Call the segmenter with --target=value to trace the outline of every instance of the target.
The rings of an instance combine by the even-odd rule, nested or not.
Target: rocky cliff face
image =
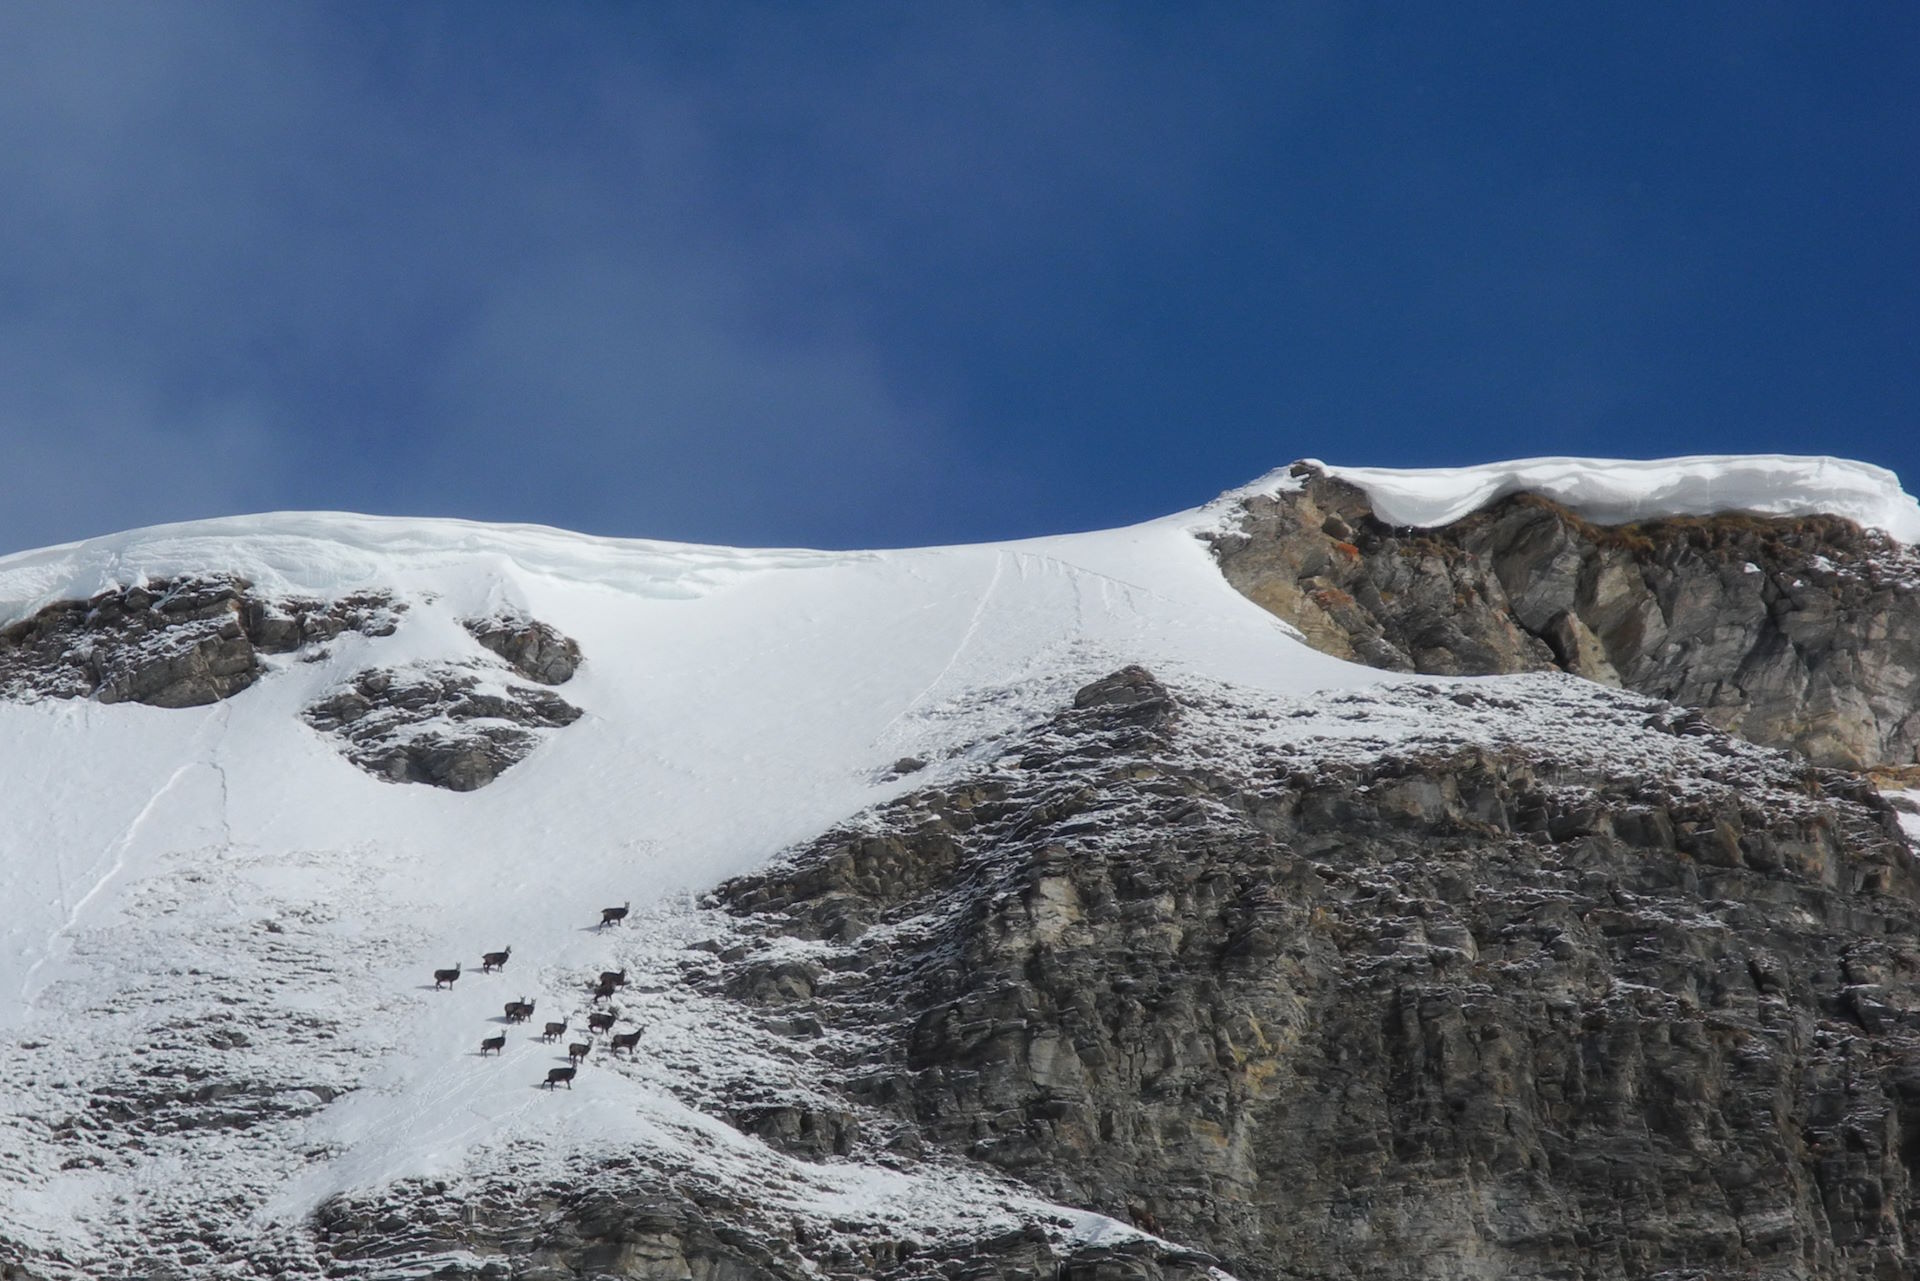
[[[1439,530],[1396,529],[1376,519],[1362,491],[1302,463],[1294,468],[1299,489],[1246,500],[1213,546],[1227,579],[1246,595],[1298,628],[1317,648],[1381,668],[1436,674],[1481,674],[1559,669],[1700,709],[1713,723],[1757,742],[1795,749],[1821,765],[1910,771],[1920,756],[1920,554],[1837,517],[1718,516],[1596,527],[1549,500],[1520,494]]]
[[[438,1269],[443,1276],[753,1278],[1359,1279],[1908,1277],[1920,1252],[1920,866],[1881,796],[1857,778],[1741,742],[1667,705],[1551,675],[1484,689],[1417,686],[1260,707],[1128,669],[1083,690],[1072,708],[998,751],[995,763],[903,797],[759,874],[726,883],[690,919],[690,944],[650,954],[628,1015],[645,1029],[654,1067],[611,1058],[596,1069],[644,1073],[787,1157],[991,1181],[1136,1225],[1126,1243],[1073,1244],[1041,1210],[981,1209],[994,1231],[779,1210],[783,1176],[762,1173],[758,1191],[639,1154],[550,1185],[420,1190],[431,1216],[362,1199],[323,1212],[320,1259],[335,1276]],[[723,1061],[688,1059],[671,1026],[684,999],[739,1038]],[[1297,733],[1304,716],[1339,719],[1348,733]]]
[[[745,953],[726,990],[767,1013],[862,1029],[869,1047],[843,1065],[846,1103],[907,1125],[917,1142],[1005,1170],[1061,1202],[1088,1206],[1208,1250],[1245,1278],[1909,1276],[1920,1244],[1914,1189],[1920,1141],[1920,874],[1885,802],[1858,780],[1740,744],[1650,703],[1559,686],[1528,690],[1541,723],[1524,749],[1485,731],[1516,718],[1498,695],[1429,689],[1352,700],[1354,715],[1387,719],[1406,700],[1454,704],[1454,734],[1358,753],[1261,745],[1259,714],[1175,699],[1137,669],[1102,683],[993,772],[892,806],[873,829],[824,841],[779,871],[726,885],[715,899],[765,941],[791,936],[830,944],[812,965]]]

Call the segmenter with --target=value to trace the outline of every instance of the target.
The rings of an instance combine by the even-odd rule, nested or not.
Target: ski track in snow
[[[198,762],[189,762],[178,767],[152,796],[111,848],[106,868],[95,878],[91,887],[72,904],[65,919],[49,936],[42,958],[29,969],[21,988],[21,1000],[32,1009],[32,981],[37,973],[54,955],[62,938],[70,934],[78,924],[85,910],[125,869],[128,849],[156,809],[182,778],[199,767]]]
[[[174,769],[110,846],[105,867],[94,877],[92,885],[70,904],[64,920],[49,933],[37,959],[27,968],[19,986],[19,1004],[28,1013],[34,1007],[34,982],[39,973],[60,954],[62,940],[70,936],[79,925],[89,906],[109,890],[127,869],[131,852],[143,830],[180,783],[200,768],[212,769],[220,784],[222,824],[225,828],[226,773],[217,760],[188,760]],[[63,901],[71,890],[65,872],[65,861],[57,851],[51,855]],[[223,703],[216,709],[207,727],[224,731],[231,708]],[[231,829],[227,831],[227,843],[231,843]]]
[[[968,1224],[1041,1212],[1006,1181],[927,1165],[914,1173],[792,1160],[706,1114],[711,1083],[743,1072],[774,1090],[810,1090],[805,1050],[768,1043],[682,989],[675,969],[700,924],[687,899],[899,794],[992,762],[999,742],[1069,701],[1076,687],[1130,662],[1258,708],[1263,741],[1311,759],[1477,735],[1491,742],[1615,734],[1604,708],[1537,677],[1525,688],[1559,710],[1553,723],[1391,691],[1501,685],[1394,676],[1320,655],[1226,584],[1194,533],[1222,517],[1215,506],[1126,529],[989,546],[865,553],[752,551],[590,538],[530,527],[287,513],[141,531],[0,559],[0,619],[16,618],[48,600],[184,571],[241,573],[265,593],[329,597],[378,586],[410,604],[393,636],[343,635],[314,655],[278,660],[262,681],[212,710],[0,704],[0,888],[13,904],[1,925],[0,1097],[0,1232],[89,1265],[135,1248],[146,1220],[205,1204],[244,1204],[255,1230],[278,1241],[328,1196],[375,1192],[397,1180],[589,1161],[614,1145],[755,1187],[802,1210]],[[544,620],[580,641],[587,662],[560,692],[585,713],[488,788],[467,795],[381,782],[349,765],[298,713],[366,667],[489,660],[458,622],[506,609]],[[59,1129],[98,1099],[139,1101],[165,1062],[216,1081],[283,1083],[254,1127],[158,1130],[116,1147],[115,1130]],[[615,1064],[598,1048],[568,1092],[538,1088],[559,1047],[537,1042],[545,1016],[585,1025],[584,978],[624,966],[647,978],[621,1006],[649,1053]],[[467,970],[452,991],[427,991],[432,971],[511,944],[504,975]],[[477,1055],[514,997],[536,1000],[535,1022],[510,1028],[504,1055]],[[632,900],[627,929],[595,930],[599,907]],[[1091,1235],[1132,1229],[1046,1206]],[[1846,471],[1848,502],[1874,498],[1874,476]],[[1406,487],[1441,508],[1446,485],[1426,480]],[[904,754],[932,763],[904,780],[888,770]],[[245,1036],[209,1049],[207,1029]],[[201,1105],[162,1094],[155,1111]]]
[[[979,630],[981,621],[1000,581],[1005,568],[1007,552],[996,552],[992,573],[983,589],[959,639],[952,649],[946,662],[932,680],[909,700],[906,705],[887,727],[889,729],[908,716],[936,690],[954,669]],[[1024,569],[1020,577],[1025,578]]]

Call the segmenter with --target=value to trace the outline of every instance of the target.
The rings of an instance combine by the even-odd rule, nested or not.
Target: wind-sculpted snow
[[[1397,527],[1434,528],[1446,526],[1513,494],[1533,493],[1553,500],[1597,524],[1622,524],[1667,517],[1741,512],[1777,516],[1836,515],[1885,532],[1905,544],[1920,543],[1920,503],[1904,491],[1896,474],[1871,464],[1837,458],[1778,455],[1710,455],[1651,460],[1539,458],[1455,468],[1409,469],[1313,465],[1365,491],[1379,519]],[[1236,498],[1283,491],[1294,483],[1284,469],[1226,496]]]
[[[234,517],[153,527],[0,557],[0,624],[11,622],[55,600],[85,598],[118,587],[217,568],[250,579],[264,594],[337,596],[372,587],[394,587],[397,579],[418,576],[426,580],[473,567],[500,577],[516,571],[584,586],[600,586],[644,596],[685,600],[757,571],[822,566],[860,559],[865,554],[736,549],[645,540],[600,538],[540,526],[487,524],[447,519],[410,519],[337,513],[291,512]]]

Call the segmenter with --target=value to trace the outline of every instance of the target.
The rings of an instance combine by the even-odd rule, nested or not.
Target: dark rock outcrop
[[[1251,599],[1295,626],[1319,649],[1381,668],[1436,674],[1483,674],[1558,669],[1699,709],[1715,724],[1756,742],[1791,748],[1826,766],[1903,770],[1920,761],[1920,554],[1839,517],[1776,518],[1737,514],[1597,527],[1550,500],[1530,495],[1511,496],[1444,529],[1392,528],[1375,517],[1362,490],[1298,463],[1299,490],[1247,499],[1227,530],[1212,541],[1227,580]]]
[[[540,732],[565,726],[580,718],[581,710],[548,690],[487,678],[493,674],[450,665],[396,669],[371,669],[357,673],[346,688],[305,710],[304,717],[315,728],[340,737],[346,757],[372,774],[392,781],[425,783],[457,791],[472,791],[493,781],[503,770],[526,757],[540,742]]]
[[[59,601],[0,631],[0,698],[83,698],[178,708],[214,703],[249,688],[268,671],[267,656],[300,652],[320,658],[324,644],[348,631],[379,638],[393,634],[407,605],[384,592],[364,592],[328,601],[261,595],[247,580],[232,576],[188,576],[104,592],[85,601]],[[520,679],[494,679],[493,667],[450,663],[400,670],[374,668],[359,672],[340,690],[304,711],[308,724],[340,736],[349,760],[384,778],[468,791],[485,785],[537,747],[541,733],[578,720],[580,709],[542,688],[570,680],[582,659],[578,644],[543,621],[505,615],[463,621],[473,639]]]
[[[1920,867],[1885,802],[1860,780],[1728,738],[1702,720],[1633,696],[1563,681],[1469,690],[1427,686],[1340,696],[1327,712],[1388,724],[1401,713],[1428,729],[1366,749],[1261,738],[1285,713],[1180,700],[1136,668],[1087,688],[1075,708],[1015,747],[1014,764],[908,797],[766,872],[727,883],[711,900],[765,946],[741,945],[711,985],[773,1025],[816,1022],[840,1051],[841,1106],[911,1132],[894,1150],[960,1154],[1018,1177],[1060,1204],[1083,1205],[1206,1250],[1242,1278],[1872,1278],[1912,1276],[1920,1241]],[[796,965],[792,940],[814,940],[813,960]]]
[[[583,658],[578,644],[548,624],[524,617],[497,615],[489,618],[464,620],[463,624],[481,646],[501,657],[520,675],[544,685],[560,685],[571,679]]]
[[[0,631],[0,697],[96,698],[103,703],[132,702],[174,708],[209,704],[249,688],[265,671],[262,655],[287,653],[323,643],[349,630],[375,636],[391,635],[406,605],[383,593],[364,593],[331,601],[260,597],[246,580],[232,577],[181,577],[102,593],[84,601],[59,601]]]

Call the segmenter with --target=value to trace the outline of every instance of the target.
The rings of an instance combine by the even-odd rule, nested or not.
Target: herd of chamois
[[[639,1028],[623,1033],[611,1032],[620,1012],[610,1006],[609,1010],[590,1012],[587,1022],[591,1033],[611,1033],[611,1052],[636,1052],[642,1032]],[[573,1078],[593,1046],[592,1038],[568,1043],[569,1067],[549,1069],[545,1081],[538,1084],[550,1090],[563,1083],[570,1091]],[[592,987],[594,1004],[611,1001],[614,993],[627,982],[625,967],[617,971],[603,971]],[[505,1022],[509,1024],[528,1023],[535,1009],[535,1000],[523,999],[504,1004]],[[512,953],[510,947],[483,955],[483,973],[503,971]],[[630,901],[619,907],[602,908],[599,928],[621,924],[630,913]],[[434,970],[434,988],[451,990],[463,971],[458,962],[453,968]],[[540,1040],[554,1044],[567,1033],[568,1023],[547,1021]],[[506,1041],[505,1032],[480,1041],[480,1055],[503,1052]]]

